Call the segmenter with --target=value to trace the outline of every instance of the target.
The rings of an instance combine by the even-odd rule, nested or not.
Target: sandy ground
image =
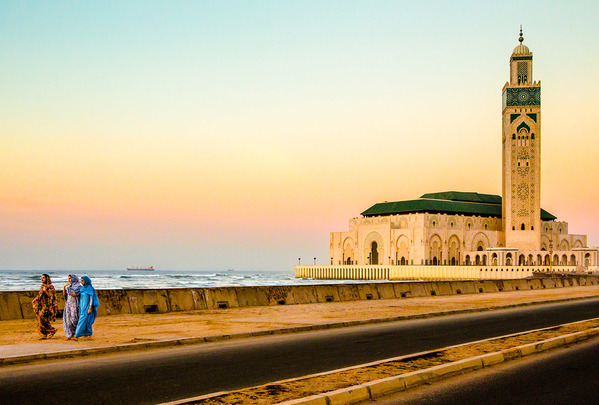
[[[63,335],[61,319],[53,325],[60,331],[50,340],[38,340],[35,320],[18,320],[0,321],[0,357],[6,356],[145,341],[226,334],[307,325],[438,312],[471,308],[484,308],[531,302],[547,301],[578,297],[599,296],[599,286],[586,286],[554,289],[446,296],[384,300],[377,300],[263,307],[236,308],[170,313],[164,314],[122,315],[99,317],[94,325],[94,336],[92,340],[67,341]]]

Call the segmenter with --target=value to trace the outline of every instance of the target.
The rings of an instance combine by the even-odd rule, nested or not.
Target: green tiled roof
[[[434,193],[424,194],[420,199],[391,202],[378,203],[361,213],[364,217],[413,213],[438,213],[454,215],[473,215],[485,217],[492,217],[501,218],[502,215],[501,196],[484,194],[456,192],[450,192]],[[544,210],[541,210],[541,219],[545,221],[552,220],[558,218]]]
[[[497,204],[501,204],[502,200],[502,197],[497,195],[484,194],[480,194],[475,192],[462,192],[451,191],[447,192],[429,193],[421,196],[420,198],[428,199],[447,200],[456,201],[471,202],[480,203]]]

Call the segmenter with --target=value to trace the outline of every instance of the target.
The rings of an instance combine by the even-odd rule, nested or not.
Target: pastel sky
[[[525,41],[534,55],[534,79],[542,82],[542,207],[569,223],[571,233],[587,234],[589,245],[599,245],[599,98],[599,2],[593,1],[276,1],[1,1],[0,6],[0,269],[120,269],[134,265],[153,265],[159,269],[202,270],[291,270],[296,263],[328,262],[329,232],[347,230],[348,220],[377,202],[417,198],[422,193],[453,190],[501,194],[501,90],[509,75],[508,61],[522,23]]]

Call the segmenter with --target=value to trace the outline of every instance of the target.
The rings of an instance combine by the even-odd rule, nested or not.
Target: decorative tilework
[[[523,87],[519,88],[506,88],[505,93],[504,99],[505,103],[504,107],[509,106],[516,106],[541,105],[541,91],[540,87]]]

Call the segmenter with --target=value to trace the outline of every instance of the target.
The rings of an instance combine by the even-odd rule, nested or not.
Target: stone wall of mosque
[[[568,226],[567,222],[543,221],[541,228],[541,251],[519,251],[515,249],[503,256],[488,249],[505,248],[505,240],[502,219],[459,215],[416,213],[410,214],[357,218],[350,219],[348,232],[333,232],[330,236],[330,265],[369,265],[374,264],[397,265],[449,265],[494,264],[509,265],[519,264],[538,265],[553,264],[582,266],[597,265],[596,249],[585,252],[587,240],[585,235],[568,234]]]

